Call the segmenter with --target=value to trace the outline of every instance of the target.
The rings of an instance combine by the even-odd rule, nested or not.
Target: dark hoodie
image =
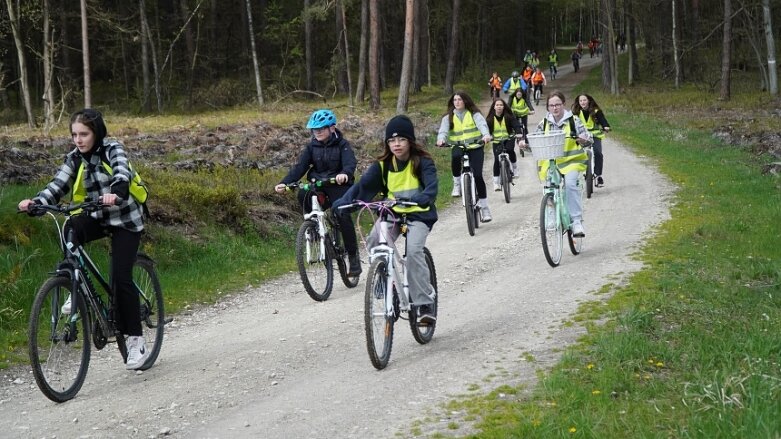
[[[281,183],[288,184],[298,181],[306,174],[307,179],[314,179],[323,180],[333,178],[340,174],[346,174],[348,178],[348,186],[354,182],[354,175],[357,165],[357,161],[350,143],[344,139],[340,130],[336,130],[324,144],[313,137],[300,154],[298,161],[290,170]]]

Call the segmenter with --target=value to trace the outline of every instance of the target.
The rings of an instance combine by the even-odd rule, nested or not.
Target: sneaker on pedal
[[[454,177],[453,185],[453,189],[451,195],[451,196],[456,197],[460,197],[461,195],[461,186],[460,177]]]
[[[128,336],[126,343],[128,355],[127,354],[126,369],[129,370],[136,370],[143,367],[149,356],[150,352],[147,347],[143,336]]]
[[[418,323],[424,325],[430,325],[436,323],[436,317],[433,312],[430,305],[421,305],[418,309]]]
[[[61,307],[61,313],[67,315],[71,314],[72,304],[71,297],[70,293],[65,302]]]
[[[600,187],[604,185],[604,181],[602,176],[601,175],[597,175],[599,176],[596,176],[596,186]]]
[[[489,208],[487,205],[480,208],[481,223],[482,222],[486,223],[491,221],[492,220],[492,216]]]
[[[357,253],[352,255],[348,255],[349,264],[349,268],[348,275],[351,276],[359,276],[362,271],[360,256]]]
[[[584,237],[585,235],[584,227],[580,221],[575,221],[572,226],[572,233],[574,237]]]

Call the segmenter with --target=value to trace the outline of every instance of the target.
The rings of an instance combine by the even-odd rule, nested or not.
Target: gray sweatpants
[[[426,263],[423,249],[430,230],[425,223],[418,221],[407,221],[406,247],[407,253],[406,264],[410,295],[413,304],[420,306],[433,303],[433,287],[430,282],[430,274]],[[370,249],[379,244],[379,221],[374,226],[367,240],[367,244]],[[395,242],[400,232],[398,225],[390,225],[388,233],[388,242]],[[403,252],[404,248],[398,248],[398,251]]]
[[[580,177],[580,172],[576,171],[571,171],[564,175],[565,188],[567,196],[567,207],[573,222],[582,221],[582,210],[581,189],[578,185],[578,181]]]

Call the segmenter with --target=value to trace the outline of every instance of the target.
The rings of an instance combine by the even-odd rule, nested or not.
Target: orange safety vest
[[[544,79],[542,72],[535,72],[532,76],[532,83],[536,85],[538,84],[542,84]]]
[[[523,79],[528,82],[532,75],[532,70],[530,69],[526,69],[523,73]]]
[[[493,88],[497,89],[501,89],[502,87],[501,78],[497,76],[493,76],[489,81],[489,83]]]

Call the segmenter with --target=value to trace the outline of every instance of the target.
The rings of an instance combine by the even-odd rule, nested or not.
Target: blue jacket
[[[424,206],[429,206],[430,210],[423,212],[415,212],[407,214],[407,219],[411,221],[421,221],[431,228],[438,218],[435,203],[438,187],[437,173],[433,160],[423,157],[420,162],[422,178],[421,183],[423,187],[421,193],[417,194],[410,200]],[[348,190],[343,197],[335,201],[332,208],[335,209],[343,205],[349,204],[356,200],[371,201],[379,193],[385,191],[382,172],[379,162],[374,162],[362,176],[359,181]]]
[[[296,163],[280,183],[287,184],[299,181],[306,173],[307,179],[317,179],[321,180],[333,178],[342,173],[348,175],[348,184],[352,184],[354,180],[354,175],[357,165],[357,161],[350,143],[344,139],[341,132],[337,129],[327,142],[323,143],[314,138],[303,149]]]
[[[503,92],[507,93],[509,89],[510,85],[510,82],[512,78],[511,76],[505,83],[502,88]],[[521,87],[523,91],[527,90],[527,86],[526,81],[525,81],[519,76],[518,78],[521,84]]]

